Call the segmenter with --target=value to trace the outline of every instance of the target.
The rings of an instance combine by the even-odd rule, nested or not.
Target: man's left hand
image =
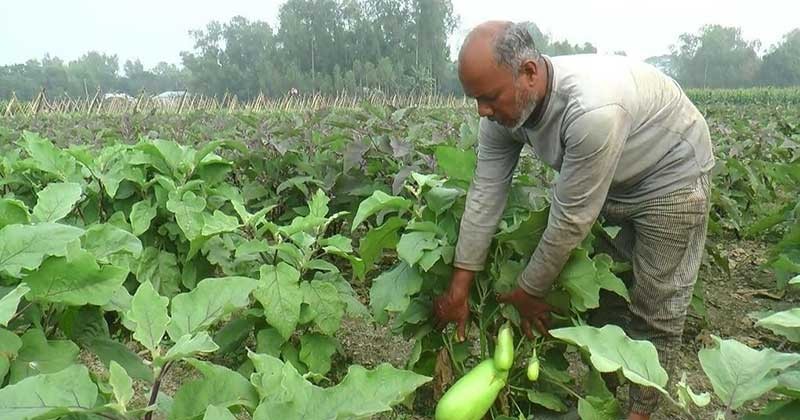
[[[543,300],[544,299],[529,294],[519,287],[508,293],[498,295],[497,300],[502,303],[512,304],[520,314],[521,320],[521,326],[522,330],[528,338],[534,339],[531,328],[531,322],[542,335],[549,335],[548,330],[550,319],[549,313],[555,309]]]

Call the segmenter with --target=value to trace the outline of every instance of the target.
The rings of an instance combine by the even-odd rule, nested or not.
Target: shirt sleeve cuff
[[[459,262],[457,261],[452,264],[456,268],[476,272],[483,271],[485,267],[484,264],[480,264],[465,262]]]

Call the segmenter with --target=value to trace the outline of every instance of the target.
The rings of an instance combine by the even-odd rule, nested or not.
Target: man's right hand
[[[435,299],[433,303],[434,321],[434,325],[437,330],[441,330],[451,322],[455,322],[457,335],[458,340],[463,342],[466,337],[466,328],[469,317],[469,296],[470,290],[475,274],[474,272],[457,268],[454,268],[450,285],[447,291]]]

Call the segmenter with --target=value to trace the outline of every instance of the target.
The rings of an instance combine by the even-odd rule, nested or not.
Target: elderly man
[[[459,53],[459,78],[467,95],[476,99],[480,122],[477,165],[461,224],[450,288],[435,300],[434,311],[439,327],[455,321],[459,338],[463,341],[469,313],[468,296],[475,272],[483,270],[489,247],[506,204],[510,183],[523,146],[531,146],[538,157],[559,173],[553,188],[548,224],[537,247],[518,279],[518,288],[499,299],[515,306],[521,315],[523,331],[530,337],[530,324],[545,333],[550,308],[543,300],[575,247],[584,239],[600,214],[621,228],[612,245],[616,255],[629,259],[633,268],[629,312],[623,327],[633,338],[650,340],[656,345],[662,365],[671,373],[704,249],[709,207],[709,177],[714,161],[707,123],[676,82],[649,65],[619,56],[579,55],[547,58],[537,51],[526,24],[491,21],[472,29]],[[658,391],[633,385],[630,392],[629,419],[648,419],[658,404]]]

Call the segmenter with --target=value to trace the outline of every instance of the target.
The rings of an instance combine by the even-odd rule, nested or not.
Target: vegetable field
[[[473,109],[398,109],[365,103],[354,109],[323,109],[304,112],[206,112],[91,115],[56,113],[0,119],[0,419],[268,419],[433,418],[437,402],[451,385],[483,360],[504,358],[503,383],[485,419],[551,418],[574,407],[583,419],[617,419],[622,413],[626,387],[614,398],[599,373],[615,373],[621,381],[657,387],[664,395],[657,418],[800,419],[800,308],[796,288],[800,281],[800,114],[796,98],[766,105],[726,91],[725,103],[703,102],[718,160],[713,179],[713,204],[706,257],[695,292],[675,378],[668,378],[651,343],[629,339],[618,326],[590,327],[584,320],[599,304],[600,292],[629,298],[623,281],[631,267],[599,251],[599,237],[615,235],[616,229],[600,220],[566,265],[548,301],[559,309],[550,336],[529,340],[521,334],[517,312],[494,297],[513,288],[547,221],[549,184],[555,175],[527,154],[520,163],[506,210],[492,245],[486,271],[478,275],[470,300],[472,322],[466,343],[458,343],[452,330],[435,331],[431,322],[431,300],[447,287],[460,219],[476,159],[477,117]],[[498,335],[505,324],[511,327],[513,351],[495,355]]]

